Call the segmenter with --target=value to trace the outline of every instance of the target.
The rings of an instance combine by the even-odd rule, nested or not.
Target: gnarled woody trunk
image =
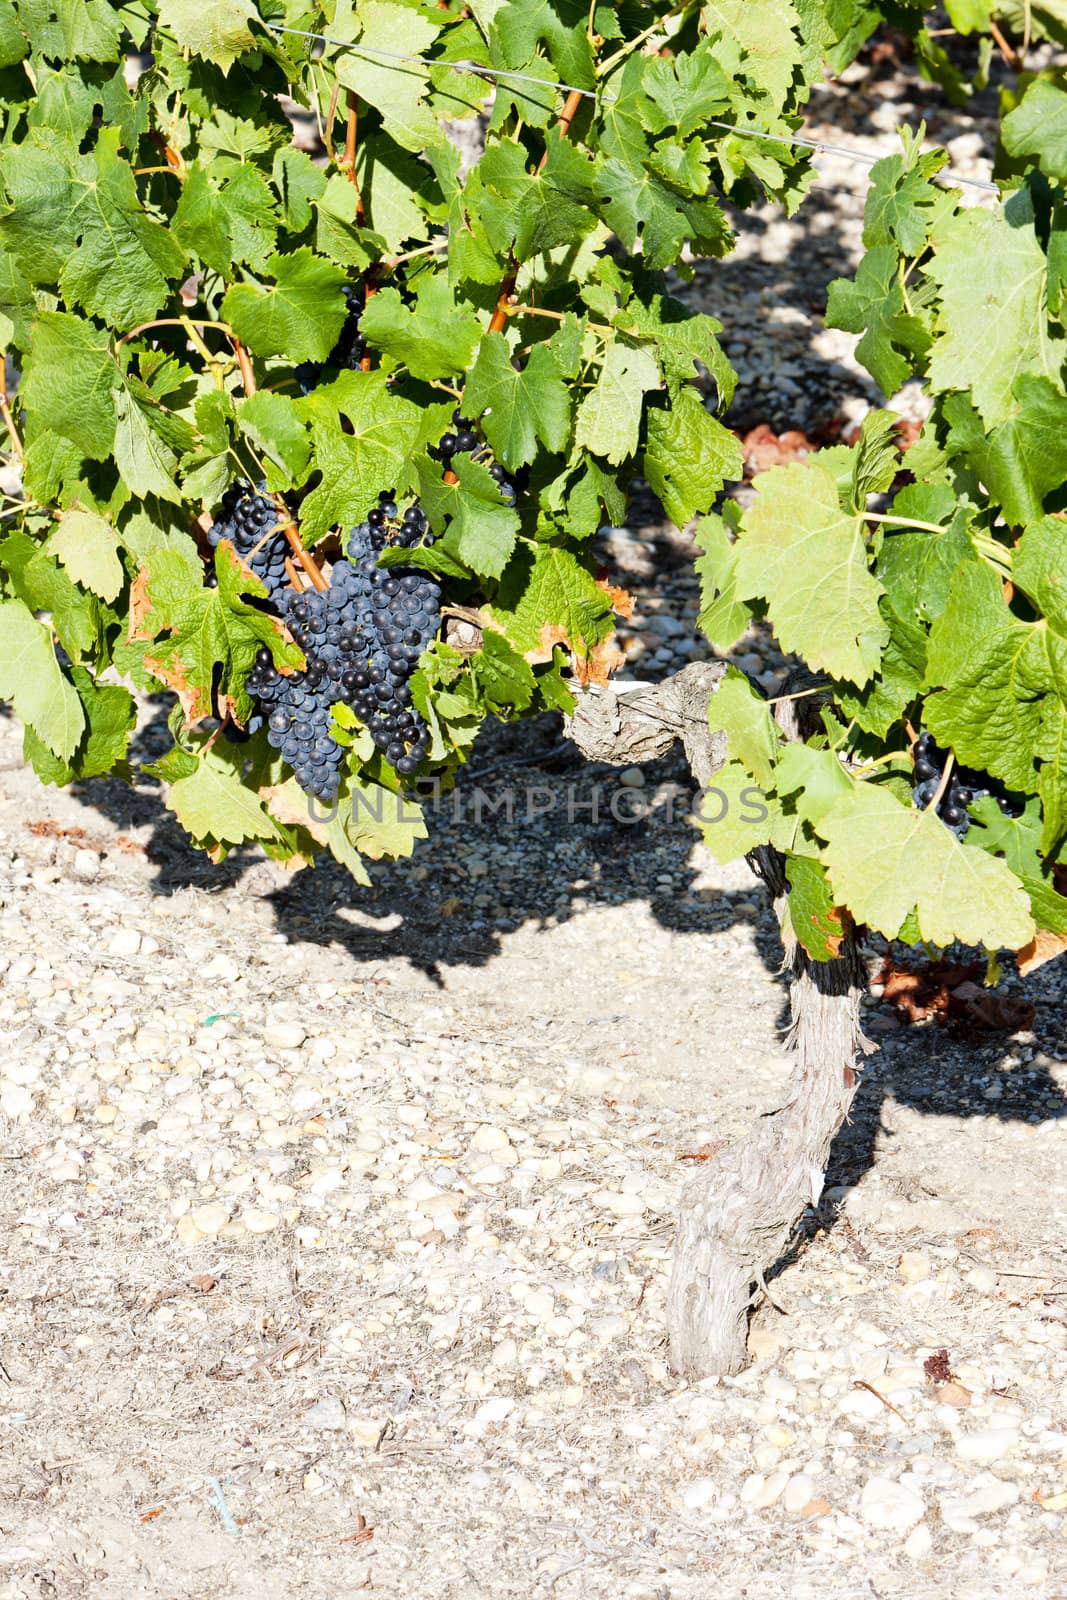
[[[692,1377],[736,1373],[746,1365],[747,1324],[754,1289],[783,1251],[804,1208],[819,1199],[830,1146],[855,1097],[857,1056],[871,1048],[859,1028],[859,1004],[865,981],[854,932],[849,932],[833,962],[814,962],[786,932],[787,958],[792,964],[790,1043],[796,1059],[785,1103],[710,1162],[688,1185],[681,1199],[668,1303],[671,1362],[676,1371]],[[725,759],[723,738],[708,729],[707,706],[724,673],[724,663],[697,663],[658,685],[634,685],[584,693],[568,726],[571,737],[588,758],[618,765],[660,757],[681,737],[694,778],[703,787]],[[781,917],[786,889],[782,859],[774,850],[760,849],[751,862],[766,883]]]

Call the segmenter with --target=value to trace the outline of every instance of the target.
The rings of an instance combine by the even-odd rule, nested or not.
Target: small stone
[[[72,864],[72,875],[84,882],[92,881],[98,876],[100,868],[100,858],[96,852],[86,848],[79,848],[75,853]]]
[[[792,1475],[786,1485],[783,1495],[783,1506],[787,1513],[794,1515],[800,1515],[813,1499],[814,1481],[807,1473],[798,1473]]]
[[[510,1148],[510,1140],[504,1131],[489,1124],[482,1124],[476,1131],[471,1140],[469,1148],[481,1152],[488,1152],[501,1149]]]
[[[622,770],[619,775],[619,782],[626,787],[638,789],[645,787],[646,779],[643,771],[640,767],[632,766]]]
[[[715,1499],[718,1493],[718,1487],[713,1479],[705,1477],[695,1480],[683,1493],[683,1503],[689,1509],[700,1509]]]
[[[131,958],[137,955],[141,947],[141,933],[134,928],[122,927],[113,934],[107,946],[107,950],[110,955],[121,958]]]
[[[223,954],[219,954],[209,962],[203,970],[203,977],[216,981],[235,982],[243,976],[241,967],[231,958]]]
[[[915,1561],[923,1559],[928,1555],[932,1547],[932,1535],[928,1526],[924,1523],[920,1523],[912,1532],[902,1547],[903,1554],[910,1560]]]
[[[343,1405],[340,1400],[332,1396],[326,1396],[315,1404],[304,1414],[303,1421],[308,1428],[336,1431],[344,1430],[347,1425],[347,1416]]]
[[[373,1449],[377,1446],[386,1423],[382,1421],[364,1417],[364,1418],[349,1419],[347,1424],[349,1436],[356,1445]]]
[[[998,1276],[992,1268],[985,1266],[977,1266],[967,1273],[964,1280],[969,1286],[982,1293],[991,1294],[996,1292],[998,1285]]]
[[[187,1214],[179,1219],[175,1230],[178,1241],[186,1246],[201,1242],[204,1237],[191,1214]]]
[[[873,1527],[902,1532],[910,1529],[923,1518],[926,1508],[923,1499],[913,1490],[893,1480],[875,1475],[866,1482],[861,1495],[860,1515],[867,1524]]]
[[[307,1036],[306,1028],[300,1022],[288,1020],[278,1020],[271,1023],[264,1029],[263,1036],[264,1043],[277,1049],[288,1050],[300,1048]]]
[[[931,1274],[931,1263],[928,1257],[919,1252],[906,1251],[901,1256],[898,1268],[899,1275],[905,1283],[917,1283],[929,1278]]]
[[[279,1225],[281,1218],[278,1214],[256,1207],[248,1207],[241,1214],[240,1220],[247,1231],[253,1234],[264,1234],[273,1230]]]
[[[506,1396],[493,1396],[478,1407],[470,1426],[472,1430],[481,1431],[490,1426],[503,1421],[513,1409],[514,1401]]]
[[[1006,1426],[983,1429],[971,1434],[962,1435],[956,1442],[955,1452],[959,1460],[988,1463],[1000,1460],[1020,1443],[1020,1430],[1016,1427]]]
[[[0,1093],[0,1108],[9,1118],[16,1119],[30,1115],[33,1110],[33,1095],[29,1088],[15,1084],[7,1084]]]
[[[197,1208],[190,1213],[194,1225],[202,1236],[216,1236],[230,1219],[230,1208],[219,1202],[211,1202]]]
[[[965,1496],[947,1498],[941,1501],[939,1508],[943,1520],[950,1528],[961,1522],[993,1514],[1017,1503],[1021,1497],[1019,1487],[1014,1482],[998,1481],[983,1487]]]

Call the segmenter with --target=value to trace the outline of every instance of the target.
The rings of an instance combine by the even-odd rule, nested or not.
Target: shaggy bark
[[[764,1275],[782,1255],[805,1208],[819,1200],[831,1144],[849,1110],[857,1088],[857,1059],[872,1048],[859,1029],[859,1005],[866,982],[856,935],[850,924],[837,957],[828,963],[812,961],[789,933],[783,858],[775,851],[762,847],[749,860],[772,894],[792,968],[790,1044],[796,1058],[784,1106],[760,1120],[747,1136],[718,1155],[688,1185],[681,1200],[668,1302],[671,1361],[676,1371],[694,1378],[739,1372],[746,1364],[748,1316],[756,1292],[765,1290]],[[571,738],[588,758],[619,765],[659,758],[681,737],[694,776],[702,788],[725,759],[724,740],[707,729],[707,706],[725,671],[722,663],[697,663],[658,685],[637,685],[583,694],[568,727]],[[815,697],[778,702],[779,721],[787,738],[805,737],[805,723],[817,712]],[[787,684],[787,691],[812,688],[815,679]]]

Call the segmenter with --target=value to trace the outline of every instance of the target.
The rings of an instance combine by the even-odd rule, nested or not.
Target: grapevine
[[[931,415],[905,456],[889,408],[870,413],[856,440],[760,475],[745,510],[722,494],[743,473],[739,442],[722,420],[735,386],[716,323],[676,293],[695,259],[727,256],[746,207],[769,200],[792,211],[811,187],[810,143],[799,130],[812,84],[846,66],[885,17],[909,32],[920,70],[957,97],[971,90],[915,0],[726,0],[617,6],[579,0],[322,3],[0,0],[0,346],[16,381],[0,383],[0,419],[16,492],[0,534],[0,693],[25,725],[25,757],[45,783],[130,770],[137,694],[170,693],[172,747],[150,766],[181,825],[216,860],[249,843],[299,866],[329,851],[362,883],[365,857],[409,854],[420,831],[419,781],[453,782],[488,716],[513,719],[548,710],[581,719],[600,693],[618,723],[603,745],[624,760],[618,729],[656,718],[711,770],[692,725],[715,743],[727,816],[705,834],[717,857],[748,856],[774,891],[795,961],[795,996],[830,995],[854,1008],[833,1038],[843,1069],[821,1131],[796,1156],[804,1183],[826,1158],[825,1128],[847,1112],[857,1054],[858,929],[914,944],[1067,949],[1067,847],[1066,298],[1067,92],[1054,72],[1023,73],[1007,91],[995,196],[968,204],[920,129],[873,169],[858,273],[832,287],[828,311],[888,398],[912,378],[925,385]],[[798,662],[813,714],[767,701],[735,667],[623,708],[612,692],[614,617],[628,602],[597,568],[595,534],[622,519],[637,478],[700,543],[704,633],[723,654],[758,620]],[[1066,42],[1057,7],[1033,4],[1013,41],[1017,5],[948,4],[960,32],[982,26],[1014,72],[1036,42]],[[735,1251],[741,1307],[761,1266]],[[457,122],[480,129],[465,167],[454,139]],[[293,142],[298,113],[316,128],[313,154]],[[459,649],[449,623],[459,614],[474,631]]]

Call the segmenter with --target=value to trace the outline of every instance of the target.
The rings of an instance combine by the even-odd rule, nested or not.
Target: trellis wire
[[[324,34],[264,22],[265,28],[276,33],[297,36],[384,60],[414,65],[425,71],[431,68],[469,73],[491,80],[506,79],[518,81],[611,104],[618,103],[619,96],[605,96],[597,89],[590,90],[566,83],[508,69],[488,67],[469,61],[436,61],[344,40]],[[775,134],[755,126],[744,127],[713,119],[705,119],[705,124],[744,137],[810,149],[818,153],[833,155],[871,167],[883,157],[796,134]],[[951,168],[945,168],[934,176],[989,194],[1000,195],[998,184],[964,175]]]

